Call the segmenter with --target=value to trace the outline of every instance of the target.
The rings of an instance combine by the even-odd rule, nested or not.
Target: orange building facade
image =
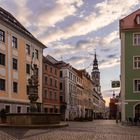
[[[39,99],[37,100],[38,104],[38,109],[41,110],[42,96],[42,64],[43,48],[45,48],[45,46],[39,41],[29,32],[9,13],[3,9],[1,7],[0,10],[0,110],[4,108],[8,111],[6,112],[15,113],[24,113],[29,111],[29,102],[27,89],[28,85],[28,79],[32,75],[31,66],[31,62],[33,57],[33,63],[38,65],[37,66],[39,71],[39,84],[40,86],[38,87]]]
[[[48,57],[44,57],[43,62],[43,97],[42,95],[43,99],[43,108],[44,112],[49,113],[59,113],[60,111],[60,70],[59,65],[58,67],[55,63],[55,59],[54,59],[50,56],[46,56]],[[53,62],[50,60],[54,60],[54,62]]]

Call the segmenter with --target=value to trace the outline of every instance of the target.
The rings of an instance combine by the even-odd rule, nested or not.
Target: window
[[[4,79],[0,79],[0,90],[6,91],[5,90],[5,80]]]
[[[28,96],[29,94],[29,86],[27,84],[26,88],[26,92]]]
[[[46,75],[45,77],[45,85],[47,85],[48,81],[48,79]]]
[[[47,113],[48,113],[48,108],[44,108],[44,112]]]
[[[17,70],[17,64],[18,66],[17,62],[18,63],[17,60],[18,59],[13,58],[13,69],[16,70]]]
[[[52,67],[50,67],[50,73],[52,73]]]
[[[5,32],[4,31],[0,29],[0,41],[5,42]]]
[[[57,80],[55,80],[55,87],[57,87]]]
[[[29,56],[30,54],[30,45],[26,44],[26,52]]]
[[[47,90],[44,90],[44,98],[47,99],[48,97]]]
[[[50,86],[52,86],[52,78],[50,78]]]
[[[28,113],[30,112],[30,107],[26,107],[27,114]]]
[[[57,93],[55,91],[54,95],[54,99],[57,100]]]
[[[137,16],[136,19],[136,23],[139,24],[140,24],[140,16]]]
[[[50,91],[50,99],[53,99],[52,95],[52,91]]]
[[[54,108],[55,113],[58,113],[58,109],[56,108]]]
[[[136,33],[138,34],[133,34],[133,45],[140,45],[140,33]]]
[[[62,79],[63,75],[62,71],[60,71],[60,72],[60,76]]]
[[[6,113],[10,113],[10,105],[5,105],[5,107]]]
[[[13,92],[17,93],[18,89],[18,83],[17,82],[13,82]]]
[[[17,106],[17,113],[21,113],[21,106]]]
[[[63,102],[63,96],[60,96],[60,102]]]
[[[60,83],[60,90],[62,90],[62,83]]]
[[[133,67],[136,69],[140,69],[140,57],[137,56],[133,58]]]
[[[39,50],[35,49],[35,58],[38,59],[39,57],[38,51]]]
[[[140,92],[140,80],[134,80],[134,92]]]
[[[13,36],[12,39],[12,47],[17,49],[17,38]]]
[[[50,113],[53,113],[53,108],[50,108]]]
[[[26,73],[29,74],[30,74],[30,64],[26,64]]]
[[[6,66],[5,65],[5,54],[0,53],[0,65]]]
[[[57,75],[57,69],[55,69],[55,75]]]
[[[45,70],[47,70],[47,64],[45,64]]]

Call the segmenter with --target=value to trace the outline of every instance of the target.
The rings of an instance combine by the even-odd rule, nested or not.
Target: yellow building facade
[[[45,46],[40,42],[29,32],[9,13],[3,9],[1,7],[0,9],[0,110],[4,108],[9,112],[14,113],[18,112],[19,113],[24,113],[29,111],[28,87],[28,77],[29,79],[32,74],[31,67],[31,63],[32,59],[35,65],[36,63],[39,70],[39,81],[38,94],[39,92],[38,106],[41,106],[42,100],[42,66],[43,48],[45,48]]]

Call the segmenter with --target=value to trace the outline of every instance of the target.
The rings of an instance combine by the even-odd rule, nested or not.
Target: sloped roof
[[[1,7],[0,8],[0,19],[5,22],[9,25],[10,25],[16,29],[23,33],[32,39],[36,41],[44,48],[46,48],[46,46],[37,39],[23,26],[12,14],[5,10]]]
[[[120,20],[120,30],[134,29],[140,29],[140,25],[136,24],[135,19],[137,15],[140,15],[140,9],[137,10],[125,17]]]

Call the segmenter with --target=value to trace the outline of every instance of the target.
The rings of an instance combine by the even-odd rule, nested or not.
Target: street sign
[[[120,87],[120,81],[112,81],[111,85],[112,83],[112,88],[115,88]]]

